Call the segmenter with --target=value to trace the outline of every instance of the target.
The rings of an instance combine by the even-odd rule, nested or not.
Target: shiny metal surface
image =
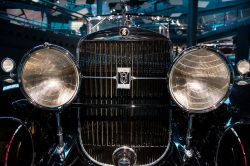
[[[238,62],[237,65],[237,69],[240,74],[246,74],[250,72],[250,65],[249,61],[245,60],[242,60]]]
[[[82,85],[80,95],[81,102],[85,107],[84,111],[79,111],[81,116],[79,129],[79,135],[80,145],[83,152],[91,161],[98,165],[113,165],[112,158],[112,154],[118,147],[127,146],[133,149],[137,155],[137,160],[136,165],[155,165],[170,152],[171,132],[170,122],[171,122],[170,110],[166,105],[170,102],[166,82],[168,69],[171,63],[171,42],[164,36],[144,29],[133,27],[125,27],[129,29],[129,35],[125,37],[121,36],[119,30],[123,27],[117,27],[93,33],[82,38],[78,43],[77,54],[82,76]],[[117,82],[118,74],[121,69],[130,68],[130,89],[123,89],[117,88]]]
[[[62,48],[54,45],[50,45],[48,46],[41,46],[30,52],[24,61],[21,67],[20,77],[19,81],[21,81],[22,89],[25,94],[30,100],[32,103],[41,107],[52,109],[60,107],[72,101],[76,94],[78,90],[79,84],[79,73],[76,65],[71,56],[71,54]]]
[[[170,151],[171,133],[171,115],[171,110],[161,109],[137,109],[105,108],[96,108],[86,108],[85,111],[81,111],[81,120],[79,119],[80,130],[79,135],[81,148],[85,155],[92,161],[98,165],[113,165],[112,158],[112,153],[118,148],[122,146],[128,146],[132,148],[137,155],[137,160],[136,165],[151,166],[155,165],[158,162]]]
[[[88,32],[89,34],[91,33],[98,32],[98,31],[114,27],[118,27],[124,25],[124,15],[110,15],[106,16],[99,16],[89,17],[87,18],[89,22]],[[136,26],[140,25],[140,27],[145,27],[154,25],[156,27],[157,25],[158,33],[160,25],[166,25],[169,23],[170,19],[169,17],[161,16],[149,16],[137,14],[133,14],[129,13],[131,14],[126,14],[127,24],[130,26]]]
[[[169,74],[169,86],[171,94],[173,98],[179,106],[186,110],[190,112],[198,113],[205,112],[215,109],[224,100],[228,93],[230,88],[231,78],[231,72],[229,67],[226,61],[222,56],[224,56],[214,50],[202,47],[196,47],[182,53],[178,59],[174,63]]]
[[[12,117],[7,117],[1,116],[0,119],[0,129],[1,133],[0,142],[0,165],[6,166],[23,165],[34,165],[35,157],[35,152],[33,139],[31,131],[20,119]]]
[[[165,79],[167,79],[167,72],[171,62],[170,54],[171,44],[165,36],[142,29],[138,28],[129,28],[130,33],[128,37],[125,38],[120,36],[119,32],[120,28],[114,28],[91,34],[83,38],[79,42],[77,52],[79,60],[79,64],[83,80],[82,94],[84,99],[87,103],[95,102],[101,99],[104,105],[106,99],[107,103],[120,104],[125,104],[129,103],[134,104],[150,103],[154,100],[159,103],[164,101],[163,105],[166,104],[167,92],[167,85]],[[131,68],[131,90],[117,90],[117,68]],[[140,100],[138,102],[134,100]],[[124,103],[127,98],[128,100]]]
[[[123,147],[118,148],[114,151],[112,155],[113,157],[113,162],[115,166],[133,166],[136,162],[136,156],[137,158],[135,151],[133,149],[126,146],[121,146]]]
[[[218,144],[216,151],[215,162],[215,166],[234,165],[244,166],[248,166],[250,161],[250,147],[249,142],[250,136],[248,133],[250,125],[249,122],[237,122],[229,125],[224,132],[220,138]]]

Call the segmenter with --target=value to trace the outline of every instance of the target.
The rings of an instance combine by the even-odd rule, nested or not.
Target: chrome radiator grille
[[[83,106],[79,113],[80,117],[80,143],[85,155],[100,165],[108,164],[112,164],[112,154],[116,148],[123,146],[127,146],[134,149],[137,154],[137,165],[143,165],[151,163],[162,157],[169,147],[170,137],[170,111],[167,107],[169,100],[166,80],[168,69],[170,62],[170,41],[163,36],[156,35],[149,31],[141,30],[139,31],[131,29],[129,38],[122,38],[118,40],[102,40],[101,33],[94,34],[94,36],[98,36],[98,40],[92,39],[88,37],[80,42],[78,49],[79,53],[79,65],[81,70],[82,80],[82,85],[80,94],[81,102]],[[126,89],[121,89],[117,88],[118,76],[118,68],[129,68],[131,73],[130,88]],[[119,29],[106,30],[112,33],[119,32]],[[106,31],[102,35],[106,36]]]
[[[81,43],[80,52],[80,65],[83,78],[83,86],[82,90],[84,97],[86,103],[99,102],[95,104],[99,104],[103,103],[111,104],[131,104],[132,101],[139,104],[147,99],[147,103],[152,101],[154,105],[154,101],[161,102],[162,97],[166,99],[167,94],[166,83],[167,70],[169,63],[169,44],[168,40],[149,40],[147,41],[85,41]],[[131,68],[131,75],[139,79],[131,80],[131,87],[129,90],[117,89],[117,81],[114,79],[117,74],[117,67],[127,67]],[[143,97],[143,101],[139,100]]]

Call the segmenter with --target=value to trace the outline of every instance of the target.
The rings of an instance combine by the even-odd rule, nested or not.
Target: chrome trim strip
[[[167,80],[167,77],[137,77],[131,76],[131,80]],[[117,80],[117,76],[110,77],[98,76],[81,76],[82,79],[112,79]]]
[[[94,76],[81,76],[82,79],[115,79],[116,81],[116,76],[110,77]]]
[[[132,80],[167,80],[167,77],[136,77],[132,76],[131,79]]]

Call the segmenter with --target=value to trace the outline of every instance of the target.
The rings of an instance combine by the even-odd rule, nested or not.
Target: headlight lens
[[[3,59],[1,63],[1,67],[4,72],[9,72],[13,71],[14,67],[15,69],[15,64],[14,60],[13,60],[10,58],[6,58],[4,59]]]
[[[237,69],[240,74],[247,74],[250,70],[250,63],[246,60],[242,60],[238,62],[237,65]]]
[[[35,48],[28,53],[26,57],[23,61],[20,67],[19,80],[21,84],[22,89],[25,95],[31,102],[40,107],[44,108],[53,109],[58,108],[67,104],[75,97],[79,87],[80,74],[79,74],[77,66],[72,57],[73,57],[69,52],[62,48],[58,46],[45,44],[44,46],[39,46]]]
[[[169,76],[169,86],[171,95],[178,105],[189,112],[198,113],[206,112],[214,109],[219,106],[226,97],[229,91],[232,79],[231,74],[232,74],[227,62],[224,58],[223,55],[214,50],[202,47],[195,47],[182,53],[178,59],[174,63],[170,71]]]

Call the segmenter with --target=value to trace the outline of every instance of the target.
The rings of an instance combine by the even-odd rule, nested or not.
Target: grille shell
[[[171,50],[171,44],[167,38],[154,32],[138,28],[129,28],[129,36],[123,37],[119,35],[119,28],[113,28],[88,35],[80,40],[77,51],[78,53],[78,60],[82,76],[82,85],[80,95],[80,101],[83,105],[80,115],[80,132],[79,136],[82,149],[89,158],[100,165],[108,164],[112,164],[112,154],[115,149],[124,146],[132,147],[138,155],[137,165],[145,165],[154,163],[165,154],[167,153],[170,144],[171,128],[170,124],[171,118],[170,111],[167,107],[169,103],[169,97],[166,79],[169,66],[171,62],[170,54]],[[130,89],[117,89],[117,67],[127,68],[131,69],[131,85]]]

